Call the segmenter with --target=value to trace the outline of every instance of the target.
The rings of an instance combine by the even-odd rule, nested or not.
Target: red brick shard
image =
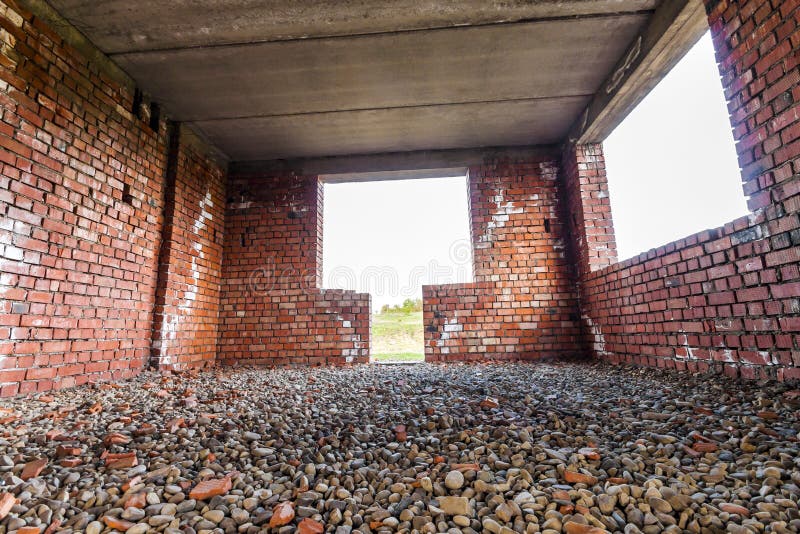
[[[44,469],[47,465],[47,459],[38,459],[27,463],[24,467],[21,474],[20,473],[20,478],[25,481],[38,476]]]
[[[189,497],[192,499],[205,500],[215,496],[224,495],[230,491],[232,487],[232,483],[230,477],[225,477],[221,479],[214,479],[202,481],[195,486],[191,491]]]
[[[324,526],[323,524],[309,518],[305,518],[299,523],[298,528],[298,534],[323,534],[324,530]]]
[[[80,447],[59,445],[56,449],[56,457],[60,459],[69,456],[76,456],[80,455],[82,451]]]
[[[0,520],[4,519],[9,513],[17,501],[15,497],[10,493],[5,492],[0,495]]]
[[[174,418],[167,421],[166,426],[166,432],[172,434],[178,431],[177,430],[183,426],[185,426],[185,422],[184,418],[180,417],[178,418]]]
[[[729,503],[723,503],[719,505],[719,509],[730,514],[734,514],[739,515],[743,517],[749,517],[750,513],[748,509],[742,506],[737,505]]]
[[[103,443],[107,446],[116,445],[123,445],[127,444],[131,442],[131,438],[120,433],[111,433],[106,436]]]
[[[585,484],[589,486],[594,486],[599,481],[596,477],[582,473],[566,470],[564,473],[564,480],[567,482],[572,484],[577,483],[581,483]]]
[[[273,514],[270,520],[269,525],[270,528],[274,528],[286,525],[292,521],[295,516],[295,512],[293,503],[285,501],[276,505],[273,510]]]
[[[133,523],[119,518],[108,516],[104,516],[102,519],[105,524],[112,529],[121,531],[125,532],[135,525]]]
[[[117,453],[109,454],[105,455],[106,469],[124,469],[134,467],[138,464],[138,460],[134,451],[124,453]]]
[[[492,397],[487,397],[480,402],[480,407],[486,409],[491,409],[498,408],[499,404],[498,400]]]
[[[146,493],[137,493],[137,494],[129,496],[126,500],[123,507],[126,509],[129,508],[135,508],[142,509],[147,506],[146,497]]]

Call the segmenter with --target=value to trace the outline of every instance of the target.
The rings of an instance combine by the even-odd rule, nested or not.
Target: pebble
[[[736,381],[723,377],[592,363],[496,363],[258,370],[230,369],[160,375],[150,371],[114,386],[99,384],[54,392],[47,403],[23,398],[0,400],[0,412],[17,417],[0,437],[0,533],[32,527],[70,533],[100,534],[111,531],[204,534],[231,532],[318,532],[321,524],[336,534],[401,531],[510,534],[514,532],[549,534],[622,532],[627,534],[800,531],[799,394],[790,385]]]
[[[445,486],[452,490],[457,490],[461,488],[464,484],[465,480],[464,476],[459,470],[453,470],[448,472],[445,478]]]

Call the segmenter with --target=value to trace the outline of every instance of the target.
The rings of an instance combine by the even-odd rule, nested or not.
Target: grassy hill
[[[408,311],[400,309],[385,309],[372,317],[372,359],[378,361],[420,361],[424,359],[423,319],[421,311]]]

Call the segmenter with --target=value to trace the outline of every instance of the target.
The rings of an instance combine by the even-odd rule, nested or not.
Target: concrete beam
[[[319,175],[336,182],[336,175],[344,177],[344,181],[355,181],[347,178],[387,175],[396,179],[430,177],[443,177],[442,172],[456,172],[455,176],[470,166],[485,164],[487,161],[506,160],[512,161],[528,159],[532,156],[551,155],[555,157],[560,153],[555,145],[539,145],[522,147],[492,147],[486,148],[385,153],[368,155],[238,162],[232,162],[229,167],[231,175],[256,171],[293,172],[299,175]]]
[[[647,95],[689,50],[708,29],[706,14],[702,0],[664,0],[644,30],[636,36],[570,131],[569,142],[592,143],[602,142]]]

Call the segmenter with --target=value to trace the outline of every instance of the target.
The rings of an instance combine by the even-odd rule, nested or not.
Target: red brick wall
[[[579,328],[577,300],[572,269],[565,253],[566,233],[562,220],[557,191],[557,156],[531,156],[522,161],[489,161],[469,169],[470,207],[475,270],[474,283],[423,287],[423,311],[425,330],[425,353],[427,361],[474,360],[492,358],[535,359],[545,357],[573,355],[579,352]]]
[[[133,95],[94,66],[41,22],[9,0],[0,3],[0,254],[0,396],[84,383],[90,380],[129,377],[144,365],[149,357],[158,247],[160,239],[165,158],[164,129],[154,133],[145,122],[132,116]]]
[[[173,369],[208,366],[216,360],[225,206],[224,190],[227,164],[211,156],[206,147],[185,128],[175,128],[172,134],[167,184],[165,219],[160,258],[153,341],[153,361],[161,368]]]
[[[730,374],[754,378],[766,376],[779,379],[800,378],[800,257],[797,246],[774,247],[772,243],[788,238],[788,234],[769,237],[769,225],[761,215],[741,218],[720,228],[697,234],[588,275],[583,284],[583,309],[590,328],[590,338],[594,355],[614,361],[703,372],[713,366]]]
[[[707,0],[709,20],[733,127],[746,195],[753,214],[713,230],[705,231],[593,273],[582,259],[581,302],[593,354],[610,360],[694,371],[716,368],[728,374],[754,378],[800,379],[800,144],[800,53],[800,1],[796,0]],[[579,192],[586,186],[571,176],[565,185]],[[587,238],[578,227],[575,241]]]
[[[562,158],[562,186],[559,190],[566,208],[565,217],[571,235],[575,235],[575,241],[572,245],[571,252],[579,268],[585,271],[594,271],[613,264],[617,261],[616,245],[605,166],[605,161],[601,144],[570,146],[566,148]]]
[[[316,176],[299,176],[292,173],[276,173],[246,166],[231,169],[226,216],[220,335],[218,357],[221,362],[231,364],[337,364],[367,362],[369,355],[370,295],[348,291],[320,289],[322,246],[322,187]]]

